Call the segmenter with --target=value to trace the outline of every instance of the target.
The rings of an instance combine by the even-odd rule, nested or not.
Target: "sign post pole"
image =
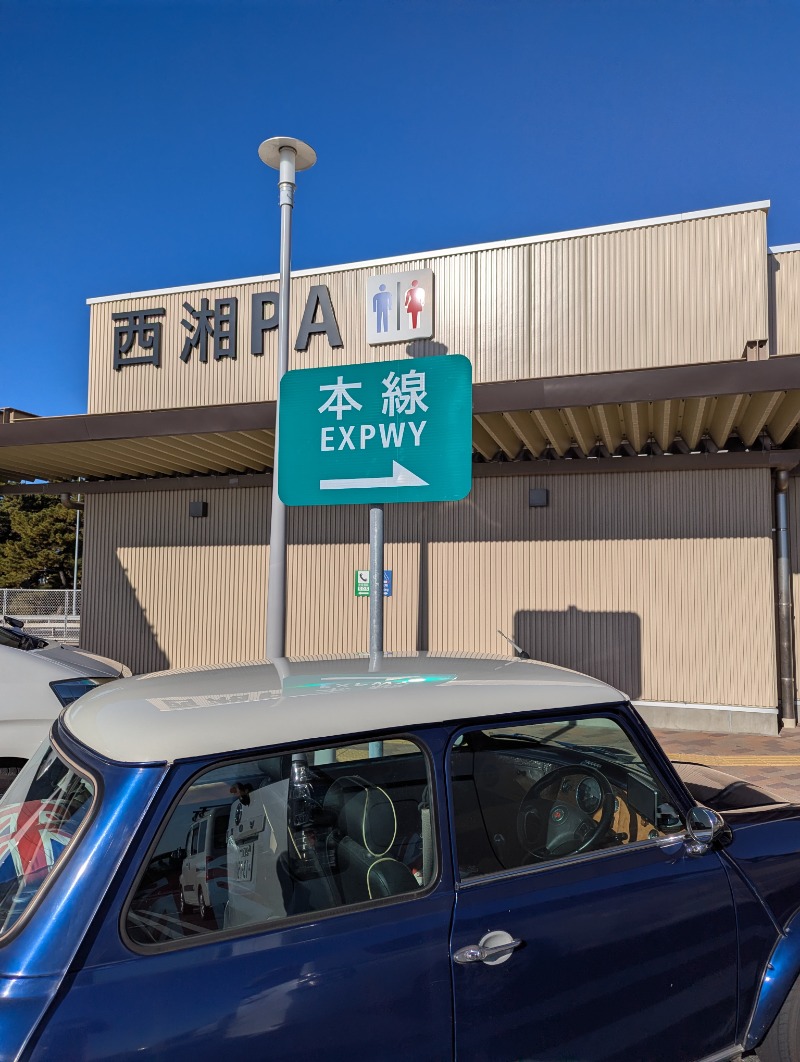
[[[285,656],[286,590],[286,508],[278,493],[278,462],[280,381],[288,368],[290,293],[291,277],[291,231],[296,171],[310,168],[316,161],[316,154],[310,146],[295,138],[273,137],[261,143],[258,155],[265,164],[279,171],[279,199],[281,215],[278,343],[275,440],[270,532],[270,544],[266,626],[266,656],[273,660]]]
[[[377,672],[381,670],[384,644],[384,508],[382,504],[372,503],[369,508],[370,548],[369,566],[370,572],[369,620],[369,672]],[[371,758],[381,757],[384,753],[383,741],[371,741],[369,745],[368,753]]]
[[[384,644],[384,510],[382,504],[372,504],[369,509],[370,549],[369,559],[370,579],[369,606],[369,671],[376,671],[380,669]]]

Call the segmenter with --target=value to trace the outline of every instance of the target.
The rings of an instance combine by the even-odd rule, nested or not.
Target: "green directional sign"
[[[471,489],[472,417],[472,382],[470,361],[460,354],[289,371],[282,378],[280,386],[278,492],[285,505],[321,505],[459,500]]]

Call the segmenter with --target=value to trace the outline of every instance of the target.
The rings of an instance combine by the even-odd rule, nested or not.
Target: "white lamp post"
[[[288,368],[291,267],[291,231],[296,171],[307,170],[316,163],[316,153],[309,145],[297,139],[288,137],[274,137],[261,142],[258,155],[265,164],[279,171],[279,200],[281,211],[279,303],[275,443],[271,513],[266,632],[266,655],[272,660],[285,656],[286,584],[286,510],[278,495],[279,399],[280,380]]]

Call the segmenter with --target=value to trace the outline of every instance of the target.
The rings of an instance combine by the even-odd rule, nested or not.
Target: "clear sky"
[[[0,201],[0,404],[52,416],[86,411],[89,297],[277,272],[279,232],[276,176],[256,156],[259,142],[272,134],[298,136],[317,149],[318,165],[297,179],[293,265],[308,268],[769,199],[769,244],[800,242],[800,63],[800,4],[792,0],[136,0],[0,0]]]

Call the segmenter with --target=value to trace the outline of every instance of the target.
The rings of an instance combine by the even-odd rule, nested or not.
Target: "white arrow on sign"
[[[399,487],[428,486],[428,482],[419,477],[397,462],[392,461],[392,475],[388,477],[368,477],[360,478],[320,480],[320,490],[328,490],[362,489],[388,487]]]

